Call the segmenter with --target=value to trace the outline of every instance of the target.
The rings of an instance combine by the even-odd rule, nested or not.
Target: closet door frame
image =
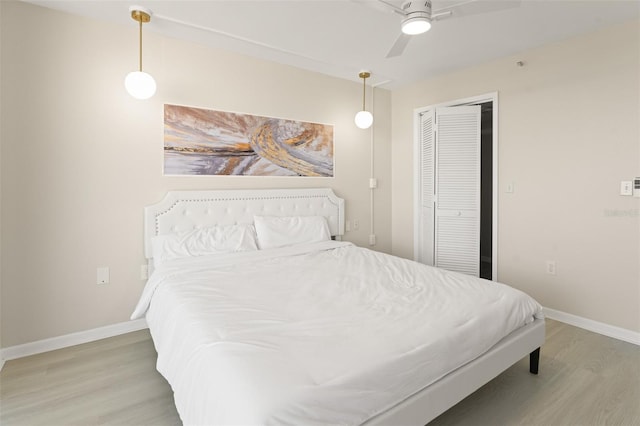
[[[482,95],[436,104],[414,109],[414,144],[414,195],[414,260],[418,260],[421,241],[418,234],[422,228],[421,221],[421,150],[420,144],[421,140],[421,115],[426,112],[437,108],[463,106],[492,102],[492,215],[492,281],[498,281],[498,166],[498,92],[493,92]]]

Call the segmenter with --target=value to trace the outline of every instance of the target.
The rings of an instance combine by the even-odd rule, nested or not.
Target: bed
[[[158,355],[157,368],[173,388],[176,407],[184,424],[425,425],[528,354],[531,373],[537,374],[540,349],[546,335],[540,306],[528,296],[508,286],[422,265],[344,242],[344,201],[327,188],[289,189],[169,192],[160,203],[145,207],[145,252],[153,271],[131,318],[146,317]],[[217,242],[216,249],[201,249],[209,237]],[[186,237],[192,242],[183,253]]]

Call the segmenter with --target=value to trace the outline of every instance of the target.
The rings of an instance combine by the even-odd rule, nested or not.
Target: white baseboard
[[[147,328],[147,324],[145,319],[139,319],[97,328],[42,340],[0,349],[0,371],[4,364],[4,362],[10,360],[32,355],[94,341],[127,333]]]
[[[637,345],[640,345],[640,332],[637,332],[592,320],[545,307],[544,309],[544,313],[546,317],[600,334],[613,338]]]

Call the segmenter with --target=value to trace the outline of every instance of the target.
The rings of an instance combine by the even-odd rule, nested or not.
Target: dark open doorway
[[[480,277],[491,280],[492,278],[492,261],[493,209],[493,101],[476,104],[481,106],[481,184],[480,228]]]

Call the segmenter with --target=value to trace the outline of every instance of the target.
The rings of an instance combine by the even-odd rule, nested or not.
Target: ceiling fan
[[[389,0],[353,0],[380,10],[393,12],[402,16],[401,25],[402,31],[388,52],[386,58],[400,56],[404,51],[413,35],[422,34],[430,29],[432,22],[445,18],[485,13],[512,8],[520,6],[521,0],[510,0],[493,2],[478,0],[462,0],[456,3],[439,8],[432,8],[432,0],[414,0],[404,1],[399,5]]]

